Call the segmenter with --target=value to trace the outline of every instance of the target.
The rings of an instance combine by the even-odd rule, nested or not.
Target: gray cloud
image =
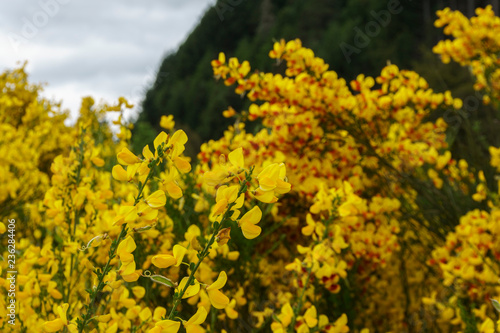
[[[138,101],[140,93],[154,78],[155,71],[164,55],[178,46],[193,28],[203,13],[216,0],[150,0],[146,1],[126,0],[115,1],[81,0],[18,0],[1,3],[0,13],[0,70],[14,67],[16,61],[29,60],[28,70],[33,82],[47,82],[51,93],[58,99],[74,101],[79,91],[72,91],[80,88],[82,97],[88,91],[97,91],[103,96],[128,96]],[[65,106],[74,110],[76,106],[65,103]],[[65,94],[59,97],[58,90]]]

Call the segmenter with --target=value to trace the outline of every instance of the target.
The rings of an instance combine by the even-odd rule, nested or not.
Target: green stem
[[[230,214],[232,214],[231,208],[236,204],[233,202],[228,205],[227,209],[222,218],[220,223],[217,228],[215,228],[209,240],[202,251],[198,255],[198,260],[196,264],[190,274],[186,283],[184,287],[181,291],[176,297],[170,313],[167,320],[172,320],[175,314],[175,312],[183,296],[191,284],[194,280],[194,276],[197,270],[202,262],[208,255],[210,251],[211,247],[215,240],[215,237],[224,226],[226,221],[230,219]],[[251,172],[244,181],[240,182],[240,188],[237,197],[239,197],[246,189],[246,183],[249,177],[251,177]]]
[[[93,316],[96,308],[96,301],[97,297],[105,286],[104,279],[107,275],[111,269],[111,262],[115,257],[118,246],[122,239],[126,237],[127,231],[126,224],[122,224],[122,229],[116,241],[112,243],[109,253],[109,257],[107,262],[103,270],[99,275],[99,281],[97,286],[95,290],[91,292],[90,303],[87,307],[87,313],[82,316],[83,320],[79,328],[79,333],[82,333],[87,324],[89,323]]]
[[[127,233],[127,223],[122,225],[122,229],[116,241],[112,242],[109,252],[109,257],[107,262],[103,270],[99,273],[97,272],[99,279],[96,289],[90,292],[90,304],[86,306],[88,312],[82,315],[82,320],[79,324],[79,333],[83,332],[86,326],[92,319],[97,307],[96,300],[98,296],[102,290],[105,286],[104,279],[107,275],[111,269],[111,262],[116,256],[116,252],[119,245],[122,240],[126,237]],[[136,198],[134,202],[134,206],[136,206],[140,199],[143,191],[148,181],[152,176],[154,170],[153,166],[149,171],[144,183],[140,184],[139,191]]]
[[[298,300],[298,302],[293,312],[294,312],[294,317],[293,315],[292,321],[288,328],[293,330],[294,329],[297,317],[303,305],[303,299],[308,286],[311,274],[312,269],[312,265],[308,268],[307,273],[307,277],[301,292],[301,294]]]
[[[203,250],[198,254],[198,260],[194,268],[191,272],[187,281],[184,287],[175,299],[174,304],[168,318],[170,321],[174,316],[175,311],[183,297],[188,288],[194,280],[194,276],[197,270],[204,259],[209,254],[211,247],[215,240],[215,237],[218,233],[221,228],[224,224],[227,218],[225,217],[229,215],[228,213],[233,204],[230,204],[218,228],[214,229],[214,230],[210,239]]]

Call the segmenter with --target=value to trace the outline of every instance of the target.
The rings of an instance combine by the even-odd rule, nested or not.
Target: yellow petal
[[[100,322],[104,323],[108,322],[111,318],[111,314],[106,314],[108,315],[101,315],[97,317],[97,320]]]
[[[156,307],[153,314],[153,319],[156,321],[162,320],[160,319],[165,316],[167,311],[166,310],[164,307],[158,306],[160,307]]]
[[[224,213],[228,205],[228,203],[226,199],[222,199],[219,201],[213,206],[212,211],[212,216],[216,216],[221,214]]]
[[[164,191],[162,190],[158,190],[153,193],[146,199],[146,203],[152,208],[158,208],[163,207],[166,203],[166,196]]]
[[[190,325],[199,325],[203,323],[206,319],[207,315],[207,311],[204,306],[200,306],[197,311],[185,324],[185,326]]]
[[[200,290],[200,286],[199,282],[195,279],[194,281],[195,283],[194,285],[190,285],[187,289],[182,298],[188,298],[197,295]],[[179,284],[177,291],[180,293],[184,288],[189,278],[188,277],[184,277]]]
[[[161,332],[172,333],[177,333],[180,327],[180,322],[169,320],[164,320],[157,322],[155,326],[163,328]]]
[[[135,163],[137,164],[129,165],[127,168],[127,181],[129,181],[135,176],[139,169],[144,163]]]
[[[265,177],[272,179],[274,179],[278,178],[279,172],[279,168],[277,163],[274,163],[269,165],[262,170],[257,177],[258,180],[259,178],[259,183],[261,179]]]
[[[123,275],[122,273],[121,277],[122,277],[124,281],[129,282],[134,282],[138,280],[140,276],[140,274],[136,272],[134,272],[128,275]]]
[[[267,203],[273,203],[277,202],[277,197],[274,196],[274,191],[262,191],[260,188],[256,190],[255,194],[255,198],[262,202]]]
[[[119,274],[122,275],[129,275],[135,272],[136,266],[136,265],[135,261],[133,261],[129,263],[122,263],[122,264],[119,270]]]
[[[137,213],[138,215],[143,220],[150,221],[154,220],[157,216],[158,214],[158,210],[150,207],[151,206],[145,205],[144,206],[140,208],[142,209]]]
[[[312,306],[305,312],[304,317],[304,318],[308,327],[311,328],[316,326],[318,322],[317,317],[317,311],[315,307],[316,306]]]
[[[244,223],[246,224],[241,224],[241,229],[243,234],[245,238],[249,239],[253,239],[259,236],[261,232],[261,228],[259,226],[249,223]]]
[[[229,303],[229,298],[220,291],[216,289],[214,289],[209,291],[207,290],[211,304],[217,309],[224,309]]]
[[[142,310],[139,314],[140,319],[144,322],[145,321],[149,319],[152,315],[151,310],[147,307],[143,309]]]
[[[259,187],[264,191],[271,191],[275,189],[277,184],[276,181],[268,177],[261,177],[263,178],[259,178]]]
[[[288,183],[280,179],[279,179],[277,180],[276,181],[276,185],[275,192],[279,194],[283,194],[288,193],[291,189],[291,184]]]
[[[159,146],[163,143],[167,141],[168,136],[163,130],[162,132],[158,134],[156,138],[154,140],[154,144],[155,152],[157,151],[158,147]]]
[[[161,254],[153,257],[151,261],[156,267],[161,268],[166,268],[176,264],[177,260],[172,255],[166,254]]]
[[[207,185],[211,186],[215,186],[221,183],[227,176],[227,171],[226,171],[222,169],[215,169],[217,170],[208,171],[203,174],[204,179]]]
[[[117,155],[118,162],[123,165],[131,165],[136,163],[140,163],[141,160],[128,149],[124,147]]]
[[[172,181],[172,182],[165,183],[165,189],[168,193],[171,198],[176,199],[182,197],[183,193],[181,188],[176,184]]]
[[[147,145],[143,147],[142,153],[143,157],[147,160],[151,160],[154,159],[154,156],[150,149],[148,145]]]
[[[113,324],[106,329],[105,333],[116,333],[118,329],[118,322],[114,322]]]
[[[186,160],[180,157],[174,157],[173,160],[174,163],[177,168],[183,173],[187,173],[191,171],[191,167],[190,163]]]
[[[132,291],[135,297],[140,299],[144,297],[145,293],[146,292],[144,287],[140,286],[136,286],[132,288]]]
[[[161,118],[160,123],[160,127],[164,128],[168,130],[172,129],[175,125],[175,121],[173,119],[173,115],[169,115],[168,117],[163,115]]]
[[[133,261],[134,261],[134,255],[130,253],[124,252],[122,252],[119,254],[121,262],[127,264]]]
[[[98,157],[94,157],[92,158],[91,159],[92,163],[97,166],[100,167],[101,167],[105,164],[104,160]]]
[[[244,168],[244,164],[243,149],[240,147],[230,153],[229,154],[228,156],[229,160],[233,165],[234,166],[240,169],[243,168]]]
[[[227,280],[227,275],[225,271],[221,271],[216,281],[205,289],[208,291],[216,289],[221,289],[226,284]]]
[[[175,266],[177,267],[180,266],[181,263],[185,254],[187,251],[187,249],[182,246],[178,245],[175,245],[173,248],[173,255],[176,260]]]
[[[132,253],[136,248],[136,244],[132,236],[128,235],[118,246],[117,250],[117,254],[119,255],[122,253]]]
[[[244,214],[242,218],[240,220],[240,225],[247,224],[255,224],[259,223],[262,217],[262,212],[258,206],[254,206],[251,210]]]
[[[50,291],[49,289],[49,294],[55,299],[62,299],[63,297],[63,295],[56,289],[51,289]]]
[[[234,185],[234,186],[227,187],[222,191],[221,196],[225,198],[228,202],[229,203],[235,202],[238,199],[237,194],[238,196],[239,187],[238,185]]]
[[[124,168],[120,165],[115,165],[112,169],[112,174],[113,178],[119,181],[128,181],[127,173]]]
[[[69,307],[69,304],[67,303],[62,304],[64,305],[58,306],[57,311],[58,314],[61,319],[65,322],[67,322],[67,319],[66,314]]]
[[[176,144],[185,145],[188,140],[188,138],[186,134],[183,130],[178,130],[173,134],[171,139],[170,140],[170,144]]]
[[[43,323],[43,329],[47,332],[56,332],[60,330],[64,327],[65,323],[64,322],[61,318],[57,318],[57,319]]]

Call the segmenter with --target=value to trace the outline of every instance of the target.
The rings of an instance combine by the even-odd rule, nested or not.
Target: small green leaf
[[[176,284],[169,279],[161,275],[153,275],[149,278],[153,281],[159,283],[171,288],[175,288],[176,286]]]

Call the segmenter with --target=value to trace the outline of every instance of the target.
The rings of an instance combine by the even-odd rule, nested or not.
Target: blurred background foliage
[[[223,51],[228,57],[235,56],[241,61],[248,60],[256,68],[277,73],[285,70],[266,55],[276,40],[300,38],[305,46],[311,49],[342,77],[349,81],[361,73],[375,77],[389,61],[402,69],[412,69],[424,77],[435,91],[442,92],[449,89],[454,96],[464,100],[464,107],[460,115],[436,114],[432,118],[443,117],[449,124],[449,144],[455,158],[465,158],[474,166],[487,166],[488,145],[499,145],[498,122],[493,116],[495,111],[490,107],[481,105],[481,97],[472,90],[473,83],[469,71],[455,63],[442,64],[438,56],[432,53],[432,47],[444,37],[441,30],[433,26],[436,10],[447,7],[460,10],[469,17],[474,15],[474,8],[492,4],[498,16],[498,0],[488,1],[469,1],[353,0],[312,0],[308,1],[288,0],[220,0],[208,10],[178,50],[167,55],[158,70],[156,80],[144,97],[141,112],[135,124],[132,143],[136,153],[148,142],[152,141],[160,130],[159,124],[161,116],[172,114],[179,127],[185,130],[190,139],[187,155],[195,156],[202,142],[221,137],[231,120],[220,117],[221,113],[230,106],[237,110],[245,110],[250,103],[213,78],[210,61]],[[355,40],[358,29],[364,32],[368,23],[376,20],[374,15],[399,3],[400,13],[391,15],[389,23],[373,36],[366,47],[361,47],[347,58],[340,47],[343,42],[356,48]]]

